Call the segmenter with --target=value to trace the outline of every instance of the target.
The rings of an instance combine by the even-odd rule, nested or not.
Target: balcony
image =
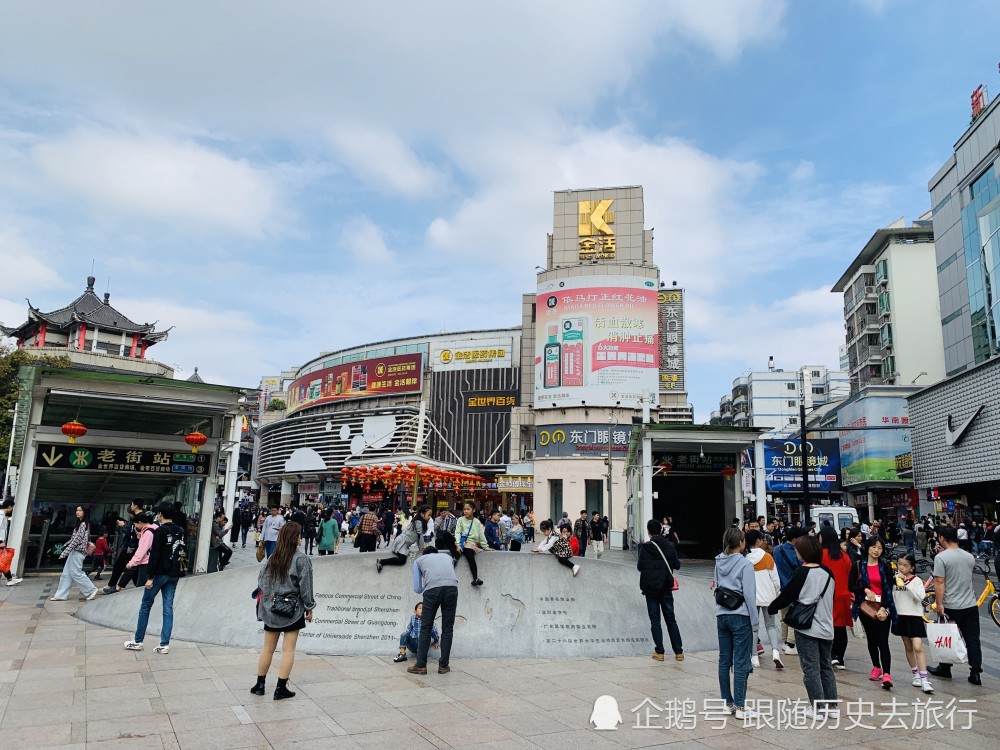
[[[891,312],[890,295],[886,290],[878,295],[878,312],[879,318],[889,317]]]
[[[748,418],[748,414],[745,410],[741,410],[736,412],[733,416],[733,424],[739,424],[746,425]]]
[[[880,343],[883,349],[891,349],[893,345],[892,327],[890,323],[885,323],[880,330]]]
[[[732,400],[732,408],[733,412],[737,412],[748,403],[748,399],[746,395],[741,395]]]
[[[876,287],[887,285],[888,281],[888,275],[887,260],[883,259],[876,264],[875,283]]]

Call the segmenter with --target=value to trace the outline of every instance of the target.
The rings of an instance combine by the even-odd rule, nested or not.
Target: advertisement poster
[[[658,294],[658,322],[660,355],[659,364],[660,390],[685,391],[684,328],[684,316],[683,289],[673,288],[661,289]]]
[[[802,493],[802,454],[800,438],[780,440],[765,440],[764,464],[766,483],[766,491],[770,493]],[[841,459],[839,442],[837,438],[808,440],[809,452],[807,464],[810,491],[824,493],[839,492],[841,488]]]
[[[346,363],[316,371],[295,379],[288,390],[288,413],[324,403],[391,394],[419,393],[422,388],[423,355],[418,353],[383,357]]]
[[[660,361],[658,334],[658,300],[655,280],[620,276],[590,276],[549,281],[540,285],[536,301],[536,368],[535,407],[540,408],[553,405],[637,406],[644,393],[657,393]]]
[[[887,481],[892,482],[900,481],[897,472],[897,463],[905,462],[904,456],[911,453],[907,399],[899,397],[871,397],[857,400],[843,407],[838,414],[838,427],[846,428],[839,433],[843,485],[848,486],[869,482]],[[881,427],[890,429],[867,430],[848,429],[860,427]]]
[[[628,452],[632,434],[632,425],[599,426],[591,424],[564,424],[556,426],[537,426],[535,450],[537,458],[576,456],[607,456],[610,447],[614,457],[622,457]]]

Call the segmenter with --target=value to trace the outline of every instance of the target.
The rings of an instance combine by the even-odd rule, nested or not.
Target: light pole
[[[613,435],[614,423],[614,411],[612,408],[609,412],[608,448],[607,465],[607,504],[609,523],[608,535],[613,526],[612,484]]]

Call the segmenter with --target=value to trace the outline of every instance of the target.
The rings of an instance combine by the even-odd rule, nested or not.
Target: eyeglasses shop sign
[[[627,452],[631,438],[632,425],[606,427],[590,424],[565,424],[563,425],[541,426],[536,429],[535,452],[536,458],[578,456],[602,457],[607,455],[610,438],[611,448],[614,455],[621,457]]]

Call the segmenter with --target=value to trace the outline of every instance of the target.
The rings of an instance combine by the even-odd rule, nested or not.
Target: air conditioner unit
[[[876,287],[872,286],[867,286],[866,285],[865,290],[866,295],[876,294]]]
[[[531,449],[524,449],[522,452],[522,460],[529,461],[533,461],[535,457],[535,450]]]

